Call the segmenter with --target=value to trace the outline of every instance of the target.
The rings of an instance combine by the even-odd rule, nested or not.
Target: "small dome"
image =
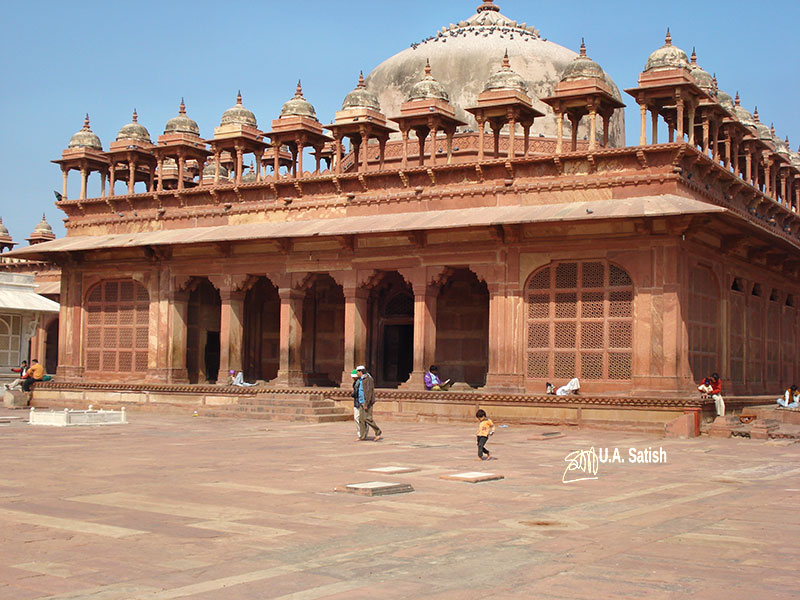
[[[367,90],[362,72],[359,77],[358,85],[354,90],[347,94],[342,105],[342,110],[346,110],[356,108],[365,108],[375,110],[380,112],[380,105],[376,95]]]
[[[168,121],[165,126],[164,134],[178,133],[182,133],[199,136],[199,128],[197,123],[186,115],[185,103],[182,98],[179,108],[179,114]]]
[[[3,223],[1,216],[0,218],[0,242],[11,243],[12,241],[9,230],[7,228]]]
[[[251,164],[246,172],[242,174],[241,182],[255,182],[257,179],[253,164]]]
[[[753,114],[754,124],[754,128],[758,135],[759,139],[770,142],[773,140],[772,135],[769,128],[760,121],[757,107],[756,107]]]
[[[755,121],[753,115],[748,111],[740,105],[740,98],[738,92],[737,92],[735,97],[733,110],[735,115],[740,122],[746,126],[751,127],[755,127]]]
[[[298,80],[295,96],[284,104],[280,113],[280,118],[294,116],[308,117],[317,120],[315,109],[312,104],[303,97],[301,82]]]
[[[55,239],[55,235],[53,232],[51,226],[47,223],[44,213],[39,224],[35,227],[31,235],[27,238],[28,242],[32,245],[48,241]]]
[[[792,154],[789,147],[788,136],[785,141],[780,139],[777,135],[774,134],[774,130],[775,129],[771,128],[772,135],[774,144],[776,149],[776,153],[780,154],[787,157],[791,158]]]
[[[122,141],[126,140],[139,141],[151,143],[150,135],[147,129],[138,123],[138,116],[135,108],[132,115],[132,122],[124,126],[120,129],[116,138],[116,141]]]
[[[717,95],[716,88],[712,76],[697,64],[697,57],[694,48],[691,56],[689,69],[699,88],[700,88],[710,96],[715,99]]]
[[[224,112],[221,118],[220,124],[221,126],[229,124],[243,125],[255,128],[257,127],[257,121],[255,115],[249,110],[243,107],[241,93],[239,92],[237,96],[237,100],[235,105]]]
[[[522,77],[511,69],[508,53],[506,50],[500,69],[491,75],[484,88],[484,91],[499,89],[518,90],[528,94],[528,86]]]
[[[428,60],[425,67],[425,75],[423,79],[413,85],[406,100],[427,99],[440,99],[449,102],[449,95],[442,85],[431,75],[431,70],[430,61]]]
[[[102,150],[102,145],[100,139],[91,131],[89,124],[89,117],[87,113],[82,129],[72,136],[68,145],[68,148],[78,148],[83,147],[92,148],[98,150]]]
[[[717,97],[719,104],[720,104],[729,111],[732,112],[734,111],[734,103],[732,97],[724,91],[717,88]]]
[[[585,43],[582,39],[580,50],[580,55],[570,62],[564,70],[561,77],[561,81],[569,81],[587,79],[607,79],[605,72],[600,65],[587,56]]]
[[[211,163],[205,165],[203,169],[203,179],[213,179],[215,175],[215,165],[212,161]],[[219,175],[221,179],[229,179],[229,174],[228,170],[224,166],[220,165],[219,170]]]
[[[34,229],[33,233],[48,234],[53,234],[52,228],[46,220],[45,214],[43,212],[42,220],[38,223]]]
[[[689,60],[685,52],[679,48],[672,45],[672,39],[668,28],[665,40],[665,45],[653,52],[648,59],[644,69],[645,72],[660,70],[685,68],[689,68]]]

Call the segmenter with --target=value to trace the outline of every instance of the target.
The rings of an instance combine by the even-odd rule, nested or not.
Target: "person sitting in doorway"
[[[35,382],[42,381],[45,375],[44,367],[41,365],[37,359],[32,359],[30,367],[27,372],[27,376],[22,383],[22,390],[28,393]]]
[[[580,391],[580,383],[578,378],[572,378],[568,383],[563,386],[559,387],[556,391],[556,396],[578,395]]]
[[[798,408],[800,405],[800,392],[797,385],[794,384],[784,392],[784,396],[777,399],[777,403],[784,408]]]
[[[443,382],[440,379],[438,373],[438,367],[435,365],[431,365],[428,372],[425,374],[424,379],[425,386],[427,391],[448,391],[452,383],[450,378]]]
[[[19,377],[14,380],[9,384],[5,384],[4,386],[6,390],[10,390],[21,389],[21,385],[27,377],[28,364],[27,361],[23,360],[19,368],[11,368],[11,372],[19,373]]]
[[[710,377],[705,378],[698,388],[701,393],[701,398],[706,398],[710,397],[714,399],[716,408],[717,416],[724,416],[725,412],[725,405],[724,400],[721,394],[721,380],[718,373],[714,372]]]
[[[241,387],[251,387],[256,385],[244,381],[243,374],[240,370],[237,374],[237,372],[233,370],[229,370],[229,385]]]

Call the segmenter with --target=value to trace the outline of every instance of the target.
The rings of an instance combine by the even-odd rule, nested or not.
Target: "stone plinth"
[[[410,484],[400,483],[395,483],[376,481],[352,484],[347,484],[342,488],[335,488],[335,491],[353,493],[358,495],[371,496],[379,496],[413,492],[414,490]]]
[[[104,425],[127,424],[126,412],[124,407],[119,411],[91,410],[75,410],[65,409],[62,411],[37,411],[32,407],[30,412],[29,423],[33,425],[41,425],[63,427],[67,426],[90,425]]]
[[[665,425],[665,436],[669,438],[687,438],[696,436],[696,425],[697,419],[694,413],[688,413],[676,418]]]
[[[733,432],[741,429],[741,424],[739,421],[738,417],[734,417],[718,416],[714,421],[709,429],[708,434],[711,437],[718,437],[725,438],[732,437]]]
[[[447,480],[460,481],[474,483],[504,479],[504,475],[482,472],[466,472],[447,475],[441,475],[439,479]]]
[[[410,467],[390,466],[382,467],[370,469],[365,470],[368,472],[377,473],[387,475],[403,474],[408,473],[420,471],[419,468]]]
[[[3,396],[3,403],[6,408],[15,408],[26,407],[28,406],[29,398],[28,394],[19,390],[5,390]]]
[[[777,421],[769,419],[759,419],[753,423],[750,429],[750,439],[760,439],[764,440],[769,439],[770,433],[779,429],[779,424]]]

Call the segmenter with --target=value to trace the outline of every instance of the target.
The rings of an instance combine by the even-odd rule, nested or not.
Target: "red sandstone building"
[[[800,158],[762,122],[717,87],[717,82],[668,39],[648,57],[637,87],[626,91],[640,107],[641,144],[624,148],[623,98],[613,81],[582,47],[579,55],[541,37],[536,30],[505,17],[487,0],[475,15],[388,59],[348,95],[333,122],[324,126],[300,87],[269,126],[261,125],[239,97],[207,140],[182,107],[154,143],[135,115],[106,152],[87,121],[58,160],[65,181],[59,207],[67,216],[67,237],[13,251],[12,255],[55,262],[62,271],[58,378],[60,382],[206,383],[224,380],[231,369],[279,388],[350,385],[349,369],[360,362],[369,365],[379,387],[420,391],[425,368],[435,362],[446,376],[487,393],[542,394],[546,383],[580,378],[584,395],[624,397],[695,397],[695,382],[713,370],[722,373],[727,393],[754,394],[777,390],[797,380]],[[75,170],[82,179],[80,198],[67,198],[67,177]],[[88,198],[87,178],[100,177],[102,194]]]

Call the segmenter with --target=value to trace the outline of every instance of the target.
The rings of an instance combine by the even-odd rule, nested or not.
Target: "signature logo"
[[[586,480],[596,480],[599,467],[599,458],[593,447],[587,450],[579,450],[571,453],[564,459],[567,464],[562,477],[562,483],[569,483]]]

